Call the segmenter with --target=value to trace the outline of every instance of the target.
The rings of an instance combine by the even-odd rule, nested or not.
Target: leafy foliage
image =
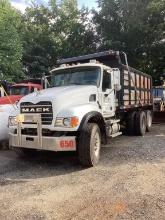
[[[34,5],[30,8],[28,8],[24,16],[24,22],[25,24],[23,40],[24,38],[24,45],[23,62],[28,74],[32,76],[41,76],[41,74],[48,73],[49,69],[56,65],[56,60],[61,57],[65,56],[66,57],[88,52],[94,50],[93,37],[93,32],[87,26],[88,21],[85,16],[88,12],[84,8],[83,12],[78,11],[77,6],[76,0],[64,0],[58,3],[54,0],[49,2],[49,7]],[[83,13],[84,20],[81,19],[82,13]]]
[[[52,60],[55,59],[54,55],[56,46],[54,41],[53,40],[50,25],[49,27],[50,16],[51,16],[48,8],[46,8],[43,6],[35,6],[31,8],[28,8],[24,16],[23,38],[23,64],[27,74],[28,75],[32,77],[36,77],[39,76],[40,78],[42,73],[46,73],[51,65]]]
[[[14,9],[11,6],[8,1],[4,0],[0,0],[0,70],[1,78],[3,78],[9,80],[9,81],[16,80],[21,77],[22,77],[22,70],[21,66],[22,66],[21,62],[22,54],[22,46],[21,39],[19,33],[19,29],[21,21],[21,17],[19,13]]]
[[[99,9],[91,11],[87,8],[78,9],[76,0],[49,0],[49,5],[39,5],[33,1],[23,15],[14,9],[7,0],[0,0],[0,72],[4,73],[4,78],[9,80],[14,81],[23,76],[23,72],[27,77],[41,77],[42,74],[47,74],[56,64],[58,58],[75,56],[103,50],[112,49],[126,52],[128,55],[129,64],[134,67],[152,75],[154,80],[155,84],[159,84],[165,70],[165,0],[97,0]]]
[[[156,83],[164,71],[165,66],[164,62],[165,58],[165,31],[165,1],[159,0],[109,0],[99,0],[98,2],[100,10],[98,12],[94,10],[94,22],[96,25],[97,32],[100,36],[99,49],[110,49],[125,51],[128,55],[129,61],[131,65],[147,73],[152,75]]]

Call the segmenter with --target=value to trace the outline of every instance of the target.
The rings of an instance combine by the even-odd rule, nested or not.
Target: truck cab
[[[2,88],[1,86],[1,91],[2,97],[0,97],[0,118],[1,122],[0,133],[0,141],[7,141],[9,138],[9,134],[8,136],[9,131],[8,124],[8,117],[11,115],[16,115],[17,113],[18,108],[17,107],[17,103],[22,97],[31,93],[35,91],[38,91],[42,89],[42,86],[38,84],[30,83],[18,83],[20,84],[15,84],[7,87],[5,89],[4,84]],[[8,95],[7,93],[8,91]]]
[[[152,106],[151,93],[151,77],[121,64],[119,53],[112,51],[108,51],[103,53],[93,54],[59,61],[59,67],[51,70],[51,88],[30,94],[22,98],[19,104],[19,114],[17,116],[9,118],[10,131],[9,138],[10,145],[18,154],[30,154],[39,150],[62,151],[77,151],[80,163],[85,166],[95,166],[99,161],[101,145],[107,143],[108,138],[113,138],[122,134],[121,129],[121,125],[125,122],[128,126],[130,130],[135,130],[140,135],[144,135],[146,131],[151,125],[151,112]],[[140,79],[144,79],[144,83],[140,84]],[[137,77],[136,84],[132,79]],[[145,91],[140,86],[146,86]],[[128,117],[130,119],[128,124]],[[137,85],[140,87],[136,88]]]
[[[77,66],[64,66],[51,71],[52,77],[51,83],[53,88],[57,88],[58,90],[62,90],[61,93],[63,97],[65,90],[68,97],[68,101],[64,96],[65,105],[76,105],[77,107],[82,106],[87,104],[99,112],[100,112],[106,117],[114,117],[116,108],[114,100],[115,100],[114,80],[117,80],[114,77],[114,70],[111,68],[102,64],[88,63],[90,64],[81,64]],[[118,71],[118,79],[120,79],[120,71],[115,69],[115,76]],[[116,83],[120,84],[120,81],[116,82]],[[69,99],[72,97],[74,99]],[[69,113],[72,114],[74,113]]]
[[[10,85],[9,94],[10,95],[6,96],[0,97],[0,105],[7,104],[13,104],[18,101],[24,96],[29,94],[30,93],[34,92],[36,90],[41,90],[42,88],[42,86],[38,84],[26,83],[18,83],[20,84],[15,84],[11,86]]]

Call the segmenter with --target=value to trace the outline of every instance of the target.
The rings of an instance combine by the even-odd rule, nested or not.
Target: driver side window
[[[111,89],[111,74],[110,74],[105,70],[104,69],[103,75],[102,90],[104,93],[106,90],[107,89]]]

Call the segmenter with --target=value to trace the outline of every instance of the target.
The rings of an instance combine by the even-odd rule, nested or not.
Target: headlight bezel
[[[68,118],[63,118],[63,125],[66,127],[70,127],[71,122],[71,118],[70,118],[66,117]]]
[[[79,122],[79,118],[77,116],[73,116],[71,117],[57,117],[55,123],[55,127],[59,127],[70,128],[74,128],[78,126]],[[68,121],[68,124],[65,122]]]

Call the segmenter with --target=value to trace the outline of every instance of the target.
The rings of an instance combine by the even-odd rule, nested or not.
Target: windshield
[[[29,87],[25,86],[14,86],[10,88],[10,95],[24,95],[22,96],[29,94]]]
[[[98,67],[80,67],[78,68],[74,68],[59,70],[55,71],[52,76],[51,85],[53,87],[65,86],[76,85],[94,85],[98,87],[100,82],[100,77],[101,69]]]

